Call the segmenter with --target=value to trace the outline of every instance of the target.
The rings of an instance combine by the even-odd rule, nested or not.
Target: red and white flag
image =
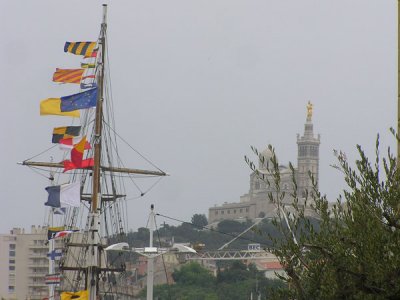
[[[78,231],[76,230],[66,230],[62,231],[58,231],[57,234],[56,232],[53,238],[60,238],[65,237],[72,233]]]
[[[76,137],[60,139],[59,144],[60,149],[67,150],[72,150],[76,144],[77,145],[82,139],[81,135]],[[91,149],[91,147],[90,143],[86,141],[84,147],[85,150],[87,150]]]
[[[59,285],[61,282],[61,275],[58,273],[54,273],[56,274],[47,274],[45,277],[45,283],[49,285]]]

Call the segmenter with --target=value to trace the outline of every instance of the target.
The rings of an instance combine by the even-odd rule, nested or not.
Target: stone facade
[[[263,174],[271,184],[267,185],[265,180],[261,180],[256,172],[250,173],[250,186],[248,192],[240,197],[240,202],[234,203],[225,203],[221,206],[216,206],[209,208],[209,215],[208,219],[210,224],[216,222],[224,220],[238,220],[253,219],[263,217],[272,217],[276,216],[276,205],[269,200],[268,194],[275,191],[272,177],[265,166],[268,161],[271,164],[272,151],[268,148],[259,154],[264,158],[259,160],[258,169],[259,174]],[[307,107],[307,116],[303,136],[297,135],[297,144],[298,148],[297,159],[297,168],[294,168],[294,175],[297,185],[296,195],[298,196],[300,202],[304,200],[306,193],[312,191],[312,181],[309,175],[310,172],[318,184],[319,176],[319,156],[320,134],[316,138],[313,133],[312,112],[312,104],[309,103]],[[280,165],[279,168],[281,178],[280,183],[280,189],[284,194],[283,203],[287,205],[285,209],[290,209],[290,205],[294,199],[290,195],[294,192],[293,173],[289,166]]]

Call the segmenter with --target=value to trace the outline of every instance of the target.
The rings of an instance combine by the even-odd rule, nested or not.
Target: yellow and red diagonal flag
[[[79,84],[81,81],[82,76],[85,70],[83,69],[61,69],[57,68],[56,71],[53,76],[53,81],[55,82],[68,83],[74,83]]]

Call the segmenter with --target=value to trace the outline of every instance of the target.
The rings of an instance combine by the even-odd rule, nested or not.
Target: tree
[[[280,201],[284,192],[280,190],[279,164],[272,146],[270,148],[273,154],[270,160],[268,170],[272,176],[268,178],[258,173],[255,165],[246,157],[247,163],[260,177],[275,188],[275,193],[268,196],[278,208],[278,216],[274,223],[283,238],[272,237],[274,254],[278,257],[286,272],[286,276],[281,278],[288,283],[287,287],[274,294],[275,299],[399,299],[400,291],[400,207],[400,169],[396,169],[396,159],[389,149],[386,156],[381,158],[379,150],[379,135],[376,141],[375,159],[371,162],[358,144],[359,158],[352,167],[342,152],[335,152],[338,162],[335,168],[342,172],[347,185],[343,199],[340,195],[335,204],[329,204],[326,198],[318,191],[316,183],[310,174],[315,186],[306,196],[304,202],[293,193],[293,214],[289,213]],[[311,209],[318,216],[318,222],[313,222],[304,215],[305,209]],[[294,186],[296,183],[294,169],[291,165]],[[263,158],[254,147],[253,152],[262,160]]]
[[[191,222],[193,225],[200,229],[207,225],[208,223],[207,217],[203,214],[194,214],[192,217]]]
[[[175,271],[173,274],[173,278],[177,284],[188,285],[193,285],[203,287],[214,287],[214,278],[210,272],[198,264],[193,262],[182,266],[180,270]]]
[[[223,221],[219,222],[217,227],[218,231],[226,233],[240,233],[249,227],[248,223],[243,223],[233,220],[221,220]]]

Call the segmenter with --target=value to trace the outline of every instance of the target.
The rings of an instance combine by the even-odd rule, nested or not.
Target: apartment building
[[[48,287],[45,282],[45,278],[49,271],[49,260],[47,256],[49,249],[47,237],[47,227],[36,226],[32,226],[29,233],[20,228],[11,229],[9,234],[0,234],[0,299],[5,299],[9,300],[14,299],[23,300],[21,299],[38,300],[48,297]],[[57,242],[58,245],[61,241]]]

